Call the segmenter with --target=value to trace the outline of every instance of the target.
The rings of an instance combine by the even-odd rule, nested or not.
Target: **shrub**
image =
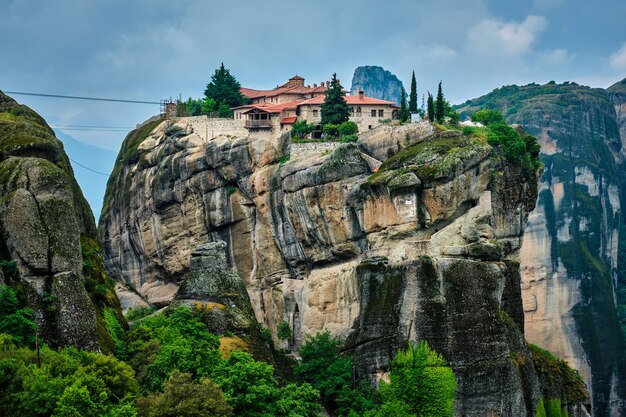
[[[420,416],[452,416],[456,391],[456,379],[453,372],[441,355],[430,349],[426,341],[422,341],[416,346],[410,344],[406,350],[399,351],[392,361],[390,375],[390,384],[381,382],[381,392],[386,404],[391,401],[401,401],[408,405],[409,411]]]
[[[339,125],[333,124],[328,124],[323,126],[323,133],[331,137],[337,137],[339,134]]]
[[[358,133],[358,127],[356,123],[352,121],[345,121],[338,126],[338,130],[339,134],[343,136],[350,135],[354,135]]]
[[[305,138],[308,135],[315,129],[315,125],[309,124],[304,120],[300,121],[296,121],[292,126],[291,131],[292,138],[296,138],[301,139]]]
[[[33,311],[29,308],[20,308],[20,304],[17,291],[7,286],[0,286],[0,333],[5,333],[11,335],[17,343],[21,345],[34,346],[35,342],[35,335],[37,327],[33,319]]]
[[[279,339],[283,340],[287,340],[291,338],[292,336],[292,332],[290,327],[288,323],[283,321],[278,325],[277,332]]]
[[[509,161],[518,162],[522,161],[526,153],[526,144],[517,131],[510,126],[504,123],[490,123],[488,126],[487,140],[490,145],[501,149],[503,154]]]
[[[474,122],[479,122],[487,126],[487,125],[497,123],[505,123],[504,119],[501,113],[497,111],[488,109],[482,109],[475,113],[470,119]]]
[[[343,136],[342,140],[341,138],[341,143],[345,143],[356,142],[358,141],[358,135],[354,134],[353,135],[349,135]]]
[[[150,315],[155,312],[155,308],[151,306],[144,306],[142,307],[130,308],[125,315],[126,320],[130,322],[131,321],[135,321]]]

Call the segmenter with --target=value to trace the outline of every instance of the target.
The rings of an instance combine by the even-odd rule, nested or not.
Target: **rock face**
[[[95,241],[96,229],[92,214],[74,178],[72,170],[61,143],[54,137],[54,133],[39,115],[0,92],[0,208],[0,261],[14,269],[10,277],[5,277],[5,284],[21,288],[26,296],[26,303],[34,309],[40,333],[50,344],[105,350],[113,344],[102,322],[102,308],[111,308],[120,313],[112,282],[104,275],[100,248]]]
[[[399,105],[401,101],[401,93],[403,86],[402,82],[392,73],[379,66],[362,66],[355,69],[353,77],[350,92],[351,95],[357,95],[362,90],[366,96],[391,101]]]
[[[108,269],[117,280],[155,305],[173,300],[203,297],[224,305],[229,301],[213,298],[225,287],[240,291],[243,282],[257,320],[270,328],[277,343],[276,326],[287,321],[294,333],[288,347],[297,349],[304,336],[327,330],[344,340],[344,350],[354,352],[359,376],[384,374],[395,351],[409,341],[427,340],[451,362],[459,380],[455,414],[470,416],[499,415],[534,415],[541,393],[522,333],[523,319],[517,256],[528,214],[534,207],[537,194],[537,173],[492,156],[492,148],[481,139],[465,136],[459,131],[436,132],[429,124],[412,124],[399,127],[383,126],[363,137],[359,144],[343,144],[330,154],[318,153],[290,161],[287,138],[258,134],[209,135],[211,121],[201,118],[183,118],[173,122],[153,120],[127,136],[109,184],[99,227]],[[226,261],[240,278],[215,276],[211,268],[223,269]],[[212,252],[223,246],[227,254],[226,260],[215,258]],[[200,263],[207,274],[197,274]]]
[[[564,359],[582,373],[592,394],[594,416],[621,416],[626,414],[626,376],[625,347],[616,310],[626,305],[626,279],[622,278],[619,251],[626,236],[620,232],[623,222],[620,198],[621,179],[619,173],[621,140],[614,109],[621,110],[625,100],[616,87],[612,105],[606,91],[568,83],[560,85],[551,83],[545,85],[509,86],[498,89],[484,97],[466,102],[459,110],[466,115],[485,107],[501,110],[509,123],[519,123],[526,131],[537,136],[542,146],[541,160],[545,163],[545,171],[541,180],[537,208],[530,216],[521,252],[521,265],[526,337],[530,342],[547,349]]]

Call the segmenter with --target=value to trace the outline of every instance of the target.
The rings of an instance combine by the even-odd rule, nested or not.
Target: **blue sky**
[[[533,0],[527,1],[485,0],[415,1],[404,0],[316,1],[307,5],[292,1],[274,0],[267,2],[240,0],[223,1],[177,0],[76,1],[72,0],[0,0],[0,48],[1,54],[0,89],[5,90],[157,101],[162,98],[200,96],[214,69],[223,61],[244,86],[269,89],[295,74],[305,77],[307,83],[319,83],[336,71],[345,88],[349,88],[353,71],[359,65],[380,65],[394,73],[408,85],[412,69],[416,71],[419,91],[435,90],[438,81],[442,79],[446,96],[455,104],[484,94],[501,85],[551,81],[571,81],[604,88],[626,76],[626,0]],[[159,111],[157,106],[87,102],[14,96],[43,115],[50,124],[131,127]],[[75,139],[117,151],[125,133],[117,132],[68,131]]]

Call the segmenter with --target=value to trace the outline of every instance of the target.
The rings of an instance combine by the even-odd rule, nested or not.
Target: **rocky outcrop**
[[[211,302],[227,305],[229,300],[215,298],[224,288],[236,288],[243,282],[257,320],[269,328],[276,340],[277,325],[286,321],[294,333],[288,347],[297,348],[305,336],[326,330],[344,340],[344,350],[354,352],[359,376],[384,374],[396,349],[411,341],[426,339],[451,362],[459,378],[456,415],[534,415],[541,393],[522,334],[523,319],[517,257],[526,220],[536,201],[536,172],[493,156],[492,149],[483,139],[452,131],[437,132],[428,123],[383,128],[387,134],[369,133],[360,144],[343,144],[331,153],[290,160],[287,138],[261,134],[208,136],[199,118],[182,118],[172,122],[151,121],[128,135],[108,186],[100,227],[109,272],[119,281],[155,305],[178,299],[205,297]],[[212,264],[223,270],[225,262],[207,253],[206,242],[223,241],[228,263],[242,281],[229,276],[212,278]],[[200,263],[207,274],[194,273]]]
[[[621,140],[613,106],[619,110],[617,90],[611,103],[605,90],[588,88],[574,83],[556,84],[551,83],[544,85],[510,86],[502,87],[483,97],[467,102],[459,109],[464,116],[484,107],[500,109],[509,123],[518,123],[539,139],[545,171],[541,180],[537,208],[530,216],[521,252],[521,265],[526,337],[530,342],[547,349],[566,360],[584,376],[592,396],[594,416],[620,416],[626,414],[626,363],[624,359],[625,346],[616,311],[626,299],[618,296],[626,293],[619,284],[621,268],[618,247],[622,247],[625,236],[620,231],[623,216],[620,200],[621,181],[617,162],[621,160]]]
[[[84,348],[109,350],[113,344],[102,318],[102,308],[111,308],[121,316],[112,283],[104,274],[100,246],[95,242],[96,228],[92,214],[76,182],[68,159],[53,132],[39,115],[0,92],[0,196],[0,259],[5,267],[13,270],[5,279],[5,284],[23,289],[29,307],[34,309],[39,333],[49,344]]]
[[[377,66],[362,66],[355,69],[352,80],[350,95],[356,95],[362,90],[366,96],[395,102],[399,106],[401,101],[401,93],[403,86],[402,82],[395,75],[381,67]]]

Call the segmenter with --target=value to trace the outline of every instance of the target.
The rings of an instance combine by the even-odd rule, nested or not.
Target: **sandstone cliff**
[[[523,319],[517,257],[527,216],[535,206],[537,173],[493,155],[492,148],[480,137],[465,136],[459,131],[435,131],[430,124],[412,124],[399,127],[383,126],[362,136],[358,144],[344,144],[329,154],[314,152],[304,158],[289,160],[289,138],[249,133],[235,122],[197,117],[167,121],[151,120],[127,136],[108,186],[99,228],[109,272],[130,291],[134,291],[151,304],[164,305],[173,299],[188,271],[196,248],[209,242],[224,241],[227,260],[244,283],[256,318],[273,332],[285,320],[294,332],[288,347],[297,349],[305,335],[328,330],[345,341],[344,349],[355,354],[358,376],[383,375],[395,350],[410,341],[426,339],[449,359],[459,379],[456,415],[534,415],[541,391],[522,333]],[[188,282],[182,292],[189,292]]]
[[[5,269],[5,284],[22,289],[26,304],[34,309],[40,335],[50,344],[113,351],[113,341],[104,320],[104,308],[123,322],[111,279],[105,275],[100,245],[96,242],[96,228],[93,216],[76,182],[68,159],[64,152],[61,142],[56,139],[52,130],[39,115],[0,92],[0,260]]]
[[[391,101],[399,105],[401,100],[401,93],[403,86],[402,82],[395,75],[381,67],[377,66],[362,66],[355,69],[352,80],[350,94],[357,95],[360,90],[364,91],[365,96]]]
[[[580,86],[574,83],[556,84],[551,83],[544,85],[510,86],[502,87],[483,97],[467,102],[458,109],[465,115],[485,107],[501,110],[509,123],[518,123],[538,137],[542,147],[541,159],[545,165],[545,172],[541,180],[537,208],[530,216],[521,253],[521,266],[526,336],[529,341],[547,349],[565,359],[583,374],[592,393],[594,414],[598,416],[621,416],[626,414],[626,363],[624,359],[625,347],[616,309],[626,303],[625,293],[618,283],[620,267],[618,260],[626,261],[624,256],[618,256],[618,246],[622,247],[625,235],[619,233],[623,223],[620,196],[621,179],[616,161],[620,161],[621,140],[613,106],[606,91]]]

